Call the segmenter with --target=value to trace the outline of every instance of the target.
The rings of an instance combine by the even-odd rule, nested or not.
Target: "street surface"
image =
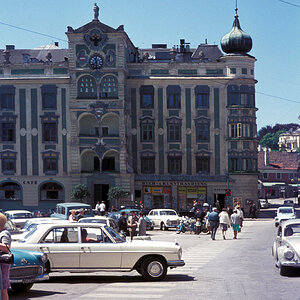
[[[227,233],[228,239],[223,241],[220,229],[217,233],[216,241],[212,241],[208,235],[203,234],[199,236],[189,233],[177,235],[173,229],[165,232],[157,230],[149,232],[153,240],[170,241],[178,241],[183,249],[183,258],[187,264],[183,267],[169,270],[165,279],[160,282],[145,282],[137,272],[125,273],[52,274],[50,281],[34,284],[33,288],[26,294],[20,294],[10,293],[10,299],[65,299],[190,299],[252,299],[300,299],[300,269],[292,272],[289,277],[281,277],[271,254],[271,247],[276,235],[273,217],[274,207],[260,213],[266,218],[245,221],[244,226],[237,240],[233,240],[231,227]]]

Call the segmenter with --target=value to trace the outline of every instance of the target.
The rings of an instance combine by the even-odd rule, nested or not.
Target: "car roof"
[[[278,209],[278,210],[283,208],[284,209],[295,209],[291,206],[280,206]]]
[[[71,222],[63,219],[61,223],[43,224],[39,224],[39,228],[45,230],[52,228],[62,227],[60,226],[62,225],[70,227],[101,227],[105,226],[105,224],[97,223],[85,223]]]
[[[153,209],[150,211],[175,211],[176,212],[174,209]]]
[[[70,202],[66,203],[58,203],[57,206],[72,207],[79,207],[77,206],[84,208],[82,207],[86,207],[90,208],[91,206],[90,204],[82,203],[78,202],[80,203],[73,202]]]
[[[32,214],[33,213],[27,210],[7,210],[9,211],[5,211],[5,213],[13,214],[16,213],[28,213]]]

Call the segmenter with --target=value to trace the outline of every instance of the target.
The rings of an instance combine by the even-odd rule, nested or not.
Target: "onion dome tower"
[[[221,40],[221,46],[223,51],[228,54],[242,54],[244,55],[252,49],[252,40],[249,34],[246,33],[241,29],[239,21],[237,12],[239,8],[235,8],[236,14],[235,12],[235,17],[232,30],[224,36]]]

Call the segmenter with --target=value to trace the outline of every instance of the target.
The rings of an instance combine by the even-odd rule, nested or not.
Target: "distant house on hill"
[[[280,151],[293,152],[299,152],[300,146],[300,128],[297,129],[293,131],[294,130],[291,130],[286,132],[279,135],[279,143],[278,141],[279,149]]]
[[[273,152],[268,149],[264,148],[264,150],[258,152],[258,169],[260,173],[259,178],[259,198],[277,198],[296,197],[298,194],[298,189],[300,192],[300,170],[299,166],[300,162],[300,154],[293,152]]]

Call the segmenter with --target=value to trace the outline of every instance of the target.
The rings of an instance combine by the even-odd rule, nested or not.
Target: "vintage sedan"
[[[111,228],[105,225],[94,223],[76,223],[71,222],[68,224],[42,224],[32,231],[21,241],[12,243],[13,248],[36,250],[47,253],[50,264],[51,271],[63,272],[67,271],[72,272],[124,271],[136,270],[147,280],[160,280],[164,278],[167,272],[168,267],[172,268],[183,266],[185,261],[181,260],[182,252],[182,248],[176,243],[139,240],[127,242]]]
[[[294,219],[292,220],[288,220],[281,223],[278,228],[277,236],[276,240],[273,244],[272,253],[274,257],[276,266],[279,267],[281,276],[287,276],[289,268],[300,268],[300,219]]]
[[[14,256],[14,262],[11,266],[10,271],[10,280],[11,288],[16,291],[28,291],[32,286],[36,282],[47,280],[49,279],[49,264],[48,259],[46,254],[40,252],[24,250],[10,249]]]
[[[9,210],[4,213],[6,217],[12,221],[18,228],[22,228],[27,220],[33,218],[33,214],[29,211],[25,210]]]
[[[153,221],[154,225],[154,227],[158,227],[162,230],[167,230],[170,228],[175,228],[179,225],[180,221],[180,218],[175,210],[171,209],[154,209],[149,212],[148,217],[149,218]]]
[[[291,219],[295,219],[296,217],[294,208],[289,206],[282,206],[277,209],[275,220],[275,227],[277,227],[280,223],[280,222]]]

